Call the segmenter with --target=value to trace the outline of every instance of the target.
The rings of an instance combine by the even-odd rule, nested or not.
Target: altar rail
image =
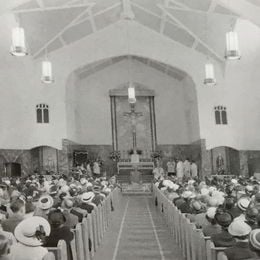
[[[74,234],[74,238],[70,245],[72,253],[72,259],[67,256],[67,249],[65,241],[60,240],[57,247],[48,248],[48,251],[52,253],[48,255],[43,259],[49,260],[53,260],[55,254],[55,260],[91,260],[94,256],[100,245],[106,231],[111,221],[112,216],[112,212],[118,208],[119,202],[119,190],[120,189],[116,188],[108,195],[103,203],[92,211],[92,213],[87,215],[87,219],[85,217],[82,223],[78,223],[75,229],[73,230]]]
[[[223,253],[226,248],[222,247],[215,247],[213,243],[210,239],[210,237],[205,237],[201,230],[196,228],[195,224],[190,222],[190,220],[182,213],[180,211],[154,184],[153,187],[153,199],[159,210],[164,217],[171,233],[174,238],[176,242],[180,247],[182,251],[183,256],[188,260],[227,260],[227,256]]]
[[[154,163],[152,162],[141,162],[137,163],[125,162],[118,162],[117,166],[118,174],[120,173],[120,170],[134,170],[136,166],[138,170],[151,170],[151,172],[154,168]]]

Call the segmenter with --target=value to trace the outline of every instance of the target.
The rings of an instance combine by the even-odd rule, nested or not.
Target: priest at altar
[[[139,163],[140,162],[139,157],[139,155],[138,155],[136,150],[134,150],[132,155],[131,156],[131,163],[135,164],[133,163]]]
[[[133,185],[133,183],[138,183],[139,185],[142,181],[141,180],[141,173],[142,172],[138,171],[138,165],[140,161],[139,156],[140,155],[138,155],[136,150],[134,150],[132,155],[131,156],[131,163],[133,164],[134,170],[130,172],[130,181]]]

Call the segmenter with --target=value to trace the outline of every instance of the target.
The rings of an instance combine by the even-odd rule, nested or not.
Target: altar
[[[127,162],[118,162],[117,167],[117,173],[119,174],[124,170],[134,170],[136,169],[140,171],[145,170],[149,170],[153,171],[154,167],[154,163],[152,162],[141,162],[137,163]]]
[[[144,183],[144,182],[148,183],[151,181],[152,177],[152,172],[154,168],[154,163],[150,161],[151,162],[141,162],[137,163],[127,162],[118,162],[117,167],[118,178],[122,181],[120,182],[129,183]]]

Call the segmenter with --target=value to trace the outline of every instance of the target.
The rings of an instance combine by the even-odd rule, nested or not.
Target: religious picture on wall
[[[217,158],[216,159],[216,164],[217,174],[223,175],[225,171],[224,166],[224,159],[222,155],[223,154],[218,154]]]

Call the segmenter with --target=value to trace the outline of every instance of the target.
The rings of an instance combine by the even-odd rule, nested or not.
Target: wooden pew
[[[75,240],[76,234],[76,229],[73,229],[72,231],[74,235],[74,237],[72,241],[71,240],[70,244],[72,255],[72,260],[77,260],[77,256],[76,245],[76,238]]]
[[[84,260],[90,260],[91,258],[90,254],[89,241],[89,230],[88,223],[87,219],[84,219],[82,223],[82,236],[84,252]]]
[[[75,240],[76,244],[76,248],[77,260],[85,260],[84,257],[84,246],[82,238],[83,237],[82,232],[82,224],[80,223],[79,222],[76,226]]]
[[[212,241],[208,240],[207,242],[206,240],[206,248],[207,260],[218,260],[218,254],[223,253],[226,248],[227,247],[215,247],[214,243]]]
[[[228,260],[226,255],[222,252],[220,252],[217,257],[217,260]]]
[[[48,252],[43,258],[42,260],[55,260],[55,256],[52,252]]]
[[[173,203],[169,201],[167,197],[154,185],[153,188],[153,197],[157,198],[158,204],[158,208],[165,218],[168,226],[169,226],[174,237],[178,245],[181,247],[183,255],[187,260],[226,260],[225,257],[224,250],[227,248],[221,247],[215,247],[213,243],[211,242],[210,237],[204,237],[202,231],[196,228],[195,224],[191,223],[184,213],[183,215]]]
[[[65,241],[64,240],[60,240],[58,243],[57,247],[47,247],[48,251],[51,252],[55,255],[55,259],[58,260],[68,260],[67,251],[67,246]]]
[[[92,219],[92,215],[89,215],[87,218],[88,231],[88,235],[91,242],[91,245],[90,254],[93,259],[94,256],[94,251],[95,253],[94,246],[94,235],[93,226]]]

